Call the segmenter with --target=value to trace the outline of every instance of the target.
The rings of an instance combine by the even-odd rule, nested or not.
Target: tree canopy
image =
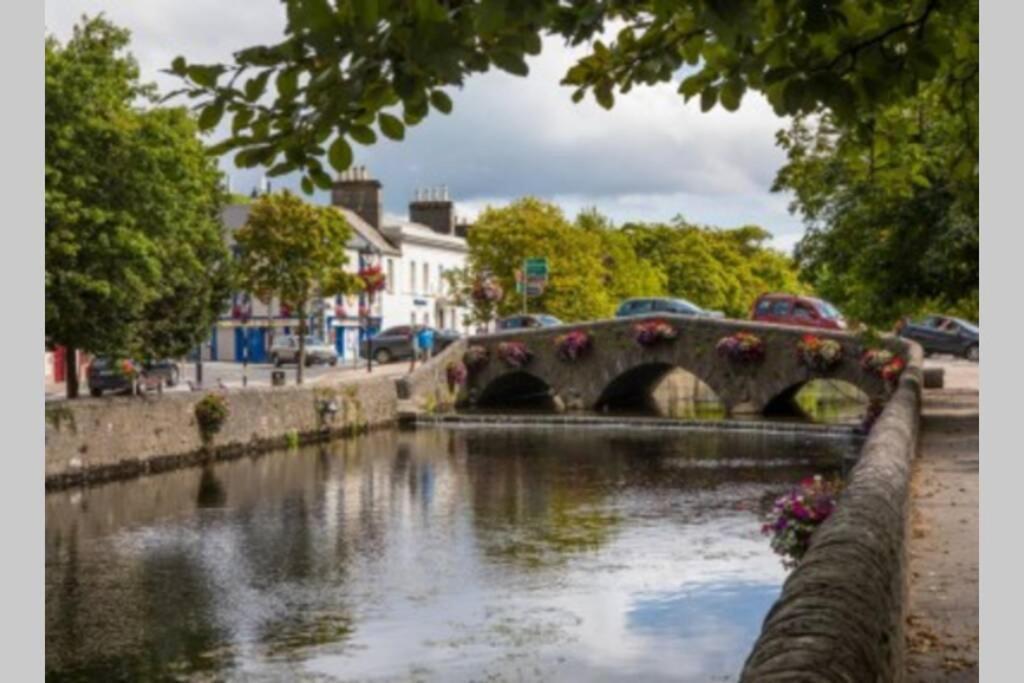
[[[283,41],[239,49],[232,64],[194,64],[179,56],[168,69],[183,78],[183,92],[199,100],[203,128],[214,128],[227,113],[231,118],[231,135],[216,148],[221,152],[235,151],[239,167],[267,166],[271,175],[301,171],[304,191],[331,187],[323,158],[337,171],[349,167],[353,157],[351,143],[374,144],[379,134],[397,140],[434,110],[447,114],[454,107],[446,88],[462,86],[466,78],[494,67],[522,77],[530,71],[525,59],[542,51],[544,35],[561,38],[572,46],[588,44],[591,50],[567,71],[561,83],[572,88],[574,102],[590,94],[605,108],[613,107],[615,92],[681,78],[677,90],[687,100],[698,97],[705,112],[717,105],[735,111],[749,89],[763,93],[779,115],[807,114],[824,107],[845,123],[914,94],[923,83],[940,82],[948,107],[962,108],[961,84],[978,78],[978,3],[931,0],[677,0],[604,1],[512,0],[284,0],[287,17]],[[277,95],[264,97],[271,82]],[[617,31],[609,41],[605,32]]]
[[[328,297],[351,292],[358,288],[356,277],[344,271],[348,261],[346,245],[351,236],[351,230],[342,213],[331,207],[309,204],[286,190],[279,193],[263,195],[251,205],[247,223],[234,234],[239,253],[239,281],[243,287],[266,302],[276,298],[296,311],[299,319],[299,361],[297,365],[297,381],[301,384],[305,353],[304,341],[307,306],[312,297]]]
[[[49,343],[101,354],[142,357],[180,356],[204,337],[227,297],[230,280],[230,261],[220,233],[220,210],[223,199],[219,171],[199,140],[196,123],[184,108],[138,107],[137,103],[152,105],[153,88],[139,82],[137,64],[126,51],[130,35],[100,17],[79,23],[66,45],[49,36],[45,43],[46,112],[45,121],[46,332]]]

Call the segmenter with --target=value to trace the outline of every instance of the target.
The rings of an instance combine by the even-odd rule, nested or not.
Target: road
[[[204,387],[214,387],[241,388],[245,377],[245,387],[271,386],[271,371],[275,369],[273,365],[265,363],[251,364],[244,370],[242,363],[205,361],[202,365]],[[374,363],[371,372],[367,372],[365,361],[356,366],[350,365],[343,366],[315,365],[305,368],[304,383],[311,384],[332,380],[347,380],[403,374],[408,371],[409,363],[404,361],[381,365]],[[186,392],[191,390],[189,383],[196,383],[196,363],[183,363],[179,365],[181,382],[174,388],[164,388],[164,392]],[[64,400],[65,395],[64,384],[52,384],[45,387],[46,401]],[[281,368],[286,374],[286,385],[294,385],[296,365],[285,365]],[[88,387],[83,384],[81,390],[82,396],[88,396]]]

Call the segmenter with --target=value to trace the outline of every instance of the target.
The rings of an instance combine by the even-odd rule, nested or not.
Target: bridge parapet
[[[551,395],[565,405],[594,411],[616,399],[650,391],[673,367],[689,372],[713,390],[730,413],[762,412],[775,402],[792,396],[806,382],[819,378],[839,379],[856,386],[871,398],[886,398],[891,388],[882,378],[860,367],[864,344],[859,336],[846,332],[803,328],[747,321],[665,315],[596,321],[579,324],[473,336],[467,340],[467,346],[482,346],[489,351],[489,361],[481,368],[470,373],[466,388],[471,400],[486,403],[502,390],[511,376],[526,377],[549,388]],[[826,372],[814,371],[800,362],[796,343],[807,334],[838,341],[842,349],[842,359],[835,368]],[[721,356],[715,348],[722,338],[740,332],[751,332],[764,343],[764,360],[746,365]],[[677,330],[677,337],[652,346],[642,346],[634,339],[634,325],[650,320],[664,320]],[[558,356],[555,338],[574,330],[586,331],[591,339],[591,350],[571,363]],[[533,357],[521,369],[508,366],[498,355],[499,344],[511,341],[522,342]],[[910,346],[899,338],[887,337],[883,346],[906,357]]]

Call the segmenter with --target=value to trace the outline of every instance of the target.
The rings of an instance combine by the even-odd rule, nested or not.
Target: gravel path
[[[907,624],[907,683],[933,683],[978,681],[978,550],[979,402],[978,366],[964,361],[948,360],[927,363],[945,368],[945,385],[942,390],[924,390],[920,452],[913,472],[910,553],[910,587]]]

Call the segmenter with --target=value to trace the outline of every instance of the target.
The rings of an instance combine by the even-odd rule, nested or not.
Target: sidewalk
[[[909,544],[909,598],[907,624],[907,683],[929,683],[978,681],[978,532],[979,507],[978,490],[979,458],[978,367],[960,362],[940,363],[946,369],[944,390],[924,390],[919,458],[915,461],[912,483],[911,537]]]

